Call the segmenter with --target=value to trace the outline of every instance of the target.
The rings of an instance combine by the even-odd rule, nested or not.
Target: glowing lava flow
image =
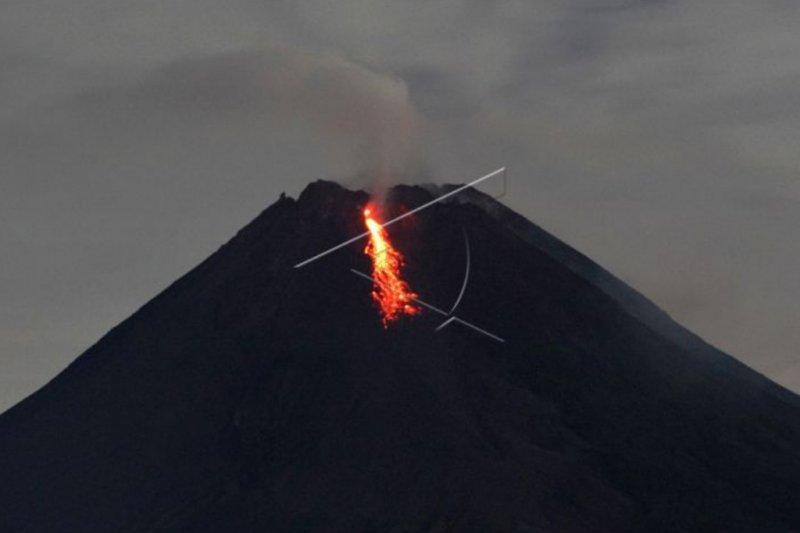
[[[420,309],[413,305],[413,299],[418,296],[411,291],[408,285],[400,276],[400,270],[403,265],[403,255],[393,247],[389,240],[386,230],[373,218],[375,209],[369,206],[363,212],[366,225],[370,233],[370,239],[364,251],[372,260],[372,276],[375,281],[372,297],[380,307],[384,327],[404,314],[413,315],[418,313]]]

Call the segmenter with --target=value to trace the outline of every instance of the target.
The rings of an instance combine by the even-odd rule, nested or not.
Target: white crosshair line
[[[505,172],[506,167],[502,167],[494,171],[432,200],[379,225],[384,228],[393,224],[405,218],[421,211],[447,198],[455,195],[481,182],[489,179]],[[313,262],[331,253],[370,235],[370,231],[366,231],[354,237],[318,254],[296,264],[293,268],[300,268]]]

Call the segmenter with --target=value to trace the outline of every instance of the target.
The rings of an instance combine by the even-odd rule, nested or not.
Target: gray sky
[[[794,0],[736,1],[602,0],[405,2],[205,0],[7,0],[0,3],[0,373],[0,411],[44,384],[95,340],[223,243],[283,191],[295,195],[313,178],[337,178],[352,186],[432,177],[460,182],[506,164],[512,169],[508,204],[626,280],[699,335],[797,392],[800,386],[800,12]]]

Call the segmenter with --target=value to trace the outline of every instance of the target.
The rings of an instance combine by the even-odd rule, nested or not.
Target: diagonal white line
[[[453,316],[454,321],[459,323],[470,328],[491,338],[501,343],[505,343],[504,339],[503,339],[485,330],[458,317]]]
[[[440,196],[432,200],[381,224],[384,228],[433,205],[447,198],[457,194],[481,182],[489,179],[506,171],[504,166],[494,171]],[[295,265],[294,268],[300,268],[335,251],[355,242],[369,235],[370,231],[365,232],[324,251],[301,262]]]
[[[412,298],[413,301],[426,308],[440,314],[444,316],[448,316],[447,312],[432,305],[418,298]],[[361,277],[374,283],[379,284],[379,282],[370,276],[364,273],[354,269],[350,269],[353,273]]]
[[[504,344],[505,340],[497,336],[454,315],[450,317],[447,312],[440,309],[418,298],[412,298],[413,301],[418,304],[444,316],[449,316],[448,320],[447,320],[435,330],[438,331],[451,322],[457,322]],[[376,284],[380,283],[370,276],[364,273],[354,269],[350,269],[352,273],[367,280],[371,281]]]

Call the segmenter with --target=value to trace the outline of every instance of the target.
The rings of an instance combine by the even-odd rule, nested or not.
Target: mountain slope
[[[299,270],[291,265],[362,231],[360,211],[368,196],[327,182],[315,182],[296,200],[282,197],[209,258],[107,334],[47,386],[0,417],[0,499],[7,508],[0,516],[3,531],[246,531],[325,530],[674,531],[678,530],[781,531],[800,528],[800,404],[797,397],[691,335],[640,295],[572,249],[477,191],[436,206],[391,227],[392,238],[405,254],[410,285],[426,300],[447,309],[459,291],[464,261],[462,230],[470,236],[473,269],[459,315],[507,339],[502,345],[455,324],[434,333],[441,320],[429,312],[384,331],[369,295],[369,284],[349,271],[370,269],[358,243]],[[388,209],[395,212],[431,199],[426,189],[400,186],[391,191]]]

